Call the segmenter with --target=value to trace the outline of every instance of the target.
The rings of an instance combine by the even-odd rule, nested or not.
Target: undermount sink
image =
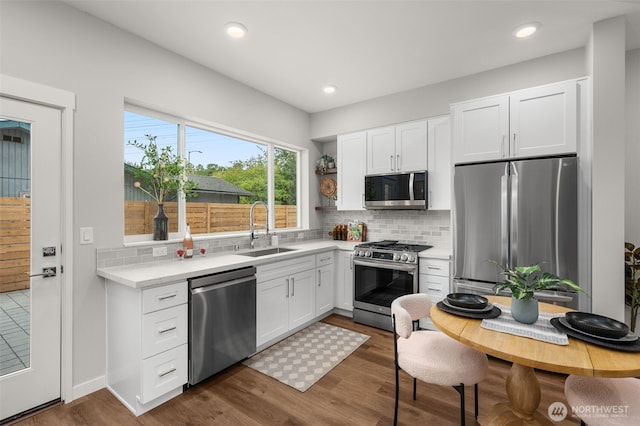
[[[251,251],[243,253],[237,253],[240,255],[254,257],[284,253],[289,252],[297,250],[295,249],[279,247],[273,247],[269,248]]]

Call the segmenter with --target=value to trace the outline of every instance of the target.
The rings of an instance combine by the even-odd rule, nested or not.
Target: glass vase
[[[163,203],[157,204],[158,209],[156,214],[153,219],[153,240],[168,240],[168,218],[165,213]]]

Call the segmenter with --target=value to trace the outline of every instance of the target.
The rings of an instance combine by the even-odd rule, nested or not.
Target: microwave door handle
[[[410,173],[409,182],[409,197],[410,201],[414,201],[415,200],[414,193],[414,179],[415,175],[414,173]]]

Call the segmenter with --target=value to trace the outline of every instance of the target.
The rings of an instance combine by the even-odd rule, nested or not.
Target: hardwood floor
[[[389,425],[393,422],[394,395],[393,342],[391,333],[352,322],[350,318],[333,315],[323,321],[327,323],[364,333],[372,337],[367,342],[304,393],[300,392],[243,365],[237,365],[210,379],[185,391],[182,395],[139,417],[132,415],[106,388],[67,404],[60,405],[21,421],[20,426],[41,425],[271,425]],[[418,382],[417,402],[412,400],[412,382],[408,375],[401,373],[399,424],[459,425],[459,396],[454,389]],[[505,380],[511,364],[491,358],[489,376],[479,386],[480,414],[485,413],[497,402],[506,401]],[[547,406],[556,401],[566,402],[563,394],[564,376],[538,371],[537,375],[542,389],[541,411],[546,414]],[[474,425],[472,388],[468,388],[466,406],[466,421],[468,425]],[[558,424],[580,424],[576,418]]]

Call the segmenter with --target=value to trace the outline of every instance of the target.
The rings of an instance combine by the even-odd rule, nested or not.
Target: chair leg
[[[395,373],[396,386],[395,391],[395,397],[394,418],[394,426],[397,426],[398,418],[399,395],[399,369],[397,365],[396,364]]]
[[[475,417],[477,421],[479,411],[478,392],[478,386],[477,382],[474,386],[474,391],[475,409]]]
[[[457,386],[453,386],[460,395],[460,408],[461,422],[461,426],[465,426],[465,404],[464,389],[464,385],[462,382],[461,384]]]
[[[413,378],[413,400],[416,400],[416,391],[417,383],[416,385],[417,379],[415,378]]]
[[[585,422],[581,419],[581,426],[587,426]]]

